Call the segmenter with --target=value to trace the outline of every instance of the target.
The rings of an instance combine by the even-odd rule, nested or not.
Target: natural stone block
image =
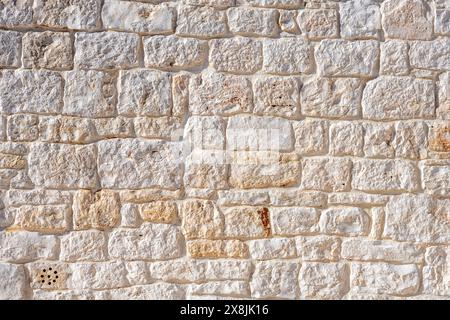
[[[348,279],[350,271],[347,265],[339,263],[322,263],[306,262],[300,267],[299,275],[300,297],[306,299],[340,299],[349,291]]]
[[[216,238],[222,236],[224,224],[222,214],[212,201],[198,200],[188,200],[183,203],[182,210],[182,228],[184,236],[188,239],[203,238]]]
[[[178,13],[176,33],[183,36],[189,36],[207,38],[212,38],[226,36],[228,31],[226,15],[225,11],[215,9],[214,7],[206,6],[202,7],[194,6],[179,6]]]
[[[423,159],[427,157],[427,128],[424,122],[398,122],[396,125],[396,130],[395,137],[393,141],[393,145],[395,150],[395,154],[397,158],[403,158],[416,160],[419,159]]]
[[[266,77],[262,78],[257,78],[254,84],[255,100],[255,107],[254,112],[261,115],[268,115],[284,117],[297,117],[300,110],[300,82],[295,78],[273,77]]]
[[[144,37],[143,41],[144,47],[144,58],[146,67],[152,67],[167,70],[189,70],[197,68],[206,63],[208,52],[208,45],[206,41],[189,38],[182,38],[174,36],[154,36],[152,37]]]
[[[56,259],[57,253],[58,242],[56,237],[52,235],[43,235],[33,232],[18,231],[16,232],[0,232],[0,260],[7,262],[19,263],[28,262],[41,259],[44,260],[51,260]]]
[[[351,277],[350,282],[351,286],[361,293],[386,294],[398,295],[402,296],[416,294],[418,291],[420,283],[420,273],[416,265],[412,264],[397,265],[384,263],[358,264],[355,263],[351,265]]]
[[[180,168],[181,147],[180,143],[175,142],[155,141],[146,141],[135,139],[112,139],[98,142],[98,168],[101,184],[104,188],[128,188],[135,189],[151,187],[162,187],[171,189],[179,187],[181,183],[182,175]]]
[[[333,191],[345,191],[350,190],[350,184],[352,164],[351,160],[338,158],[310,158],[303,160],[303,166],[302,185],[304,189],[321,190],[328,192]]]
[[[347,236],[363,236],[368,234],[370,225],[370,218],[364,210],[360,208],[345,207],[339,208],[330,208],[323,211],[319,222],[320,228],[323,233]]]
[[[269,210],[265,207],[261,208],[257,207],[234,207],[223,210],[224,218],[224,235],[227,237],[250,238],[256,238],[267,237],[271,235],[270,216]]]
[[[343,156],[347,155],[352,156],[361,156],[363,152],[363,127],[357,123],[353,123],[349,121],[342,121],[330,124],[330,153],[336,156]]]
[[[435,33],[446,36],[450,36],[450,10],[446,9],[448,10],[436,10],[435,14],[434,27]]]
[[[189,101],[189,87],[190,75],[188,74],[179,73],[172,76],[172,94],[173,108],[172,112],[173,116],[184,116],[187,112]]]
[[[34,18],[39,25],[58,28],[83,29],[93,30],[100,27],[100,15],[101,1],[97,0],[86,0],[81,2],[77,1],[57,0],[52,1],[40,0],[35,0],[33,6],[34,14]]]
[[[269,190],[270,201],[271,205],[278,206],[302,206],[317,207],[321,207],[325,206],[327,200],[325,194],[321,192],[311,191],[305,191],[301,189],[293,188],[295,189],[275,189]]]
[[[255,240],[249,241],[249,249],[251,258],[257,260],[283,259],[286,258],[294,258],[297,256],[295,242],[293,239],[273,238],[275,239],[269,239]]]
[[[94,124],[91,119],[74,117],[66,117],[56,118],[49,116],[40,118],[39,126],[40,140],[46,142],[55,142],[84,144],[96,141],[98,138],[96,134]]]
[[[84,289],[89,289],[98,290],[125,287],[128,283],[126,276],[126,269],[124,263],[120,261],[110,261],[112,262],[107,262],[89,263],[91,262],[72,264],[71,267],[71,277],[68,282],[68,286],[71,290]]]
[[[4,1],[0,9],[0,26],[13,27],[28,27],[32,25],[33,15],[33,0],[23,0],[21,1]]]
[[[8,203],[10,206],[33,205],[43,205],[50,204],[48,205],[61,204],[70,204],[72,200],[71,194],[67,191],[53,190],[33,189],[35,190],[20,190],[12,189],[8,191]]]
[[[409,48],[407,42],[396,40],[391,40],[381,43],[380,66],[380,73],[384,75],[394,75],[401,76],[408,75],[409,71],[409,58],[408,54]]]
[[[116,193],[106,190],[102,190],[95,192],[80,190],[75,194],[73,208],[74,230],[80,230],[94,228],[100,229],[102,230],[115,227],[118,223],[120,218],[120,204],[118,195]]]
[[[430,6],[426,1],[420,0],[389,0],[381,3],[382,23],[385,34],[389,38],[396,38],[408,40],[429,40],[432,38],[433,26],[433,20]]]
[[[144,69],[133,69],[135,70],[123,71],[120,72],[120,88],[117,107],[119,114],[127,116],[162,116],[170,114],[172,105],[171,90],[171,79],[170,74],[161,72]]]
[[[98,117],[110,117],[115,115],[117,95],[116,90],[116,79],[114,75],[106,72],[90,70],[86,71],[80,70],[70,71],[65,74],[64,104],[62,112],[68,115],[93,118]]]
[[[146,203],[140,206],[140,215],[143,220],[156,223],[162,223],[173,224],[178,221],[178,210],[175,202],[169,201],[156,201],[152,202]]]
[[[187,146],[191,150],[224,150],[225,146],[225,121],[221,118],[217,116],[190,116],[185,126],[183,139]]]
[[[119,32],[113,32],[86,33],[81,32],[75,34],[75,57],[74,55],[75,66],[82,69],[111,69],[130,68],[138,66],[138,49],[139,37],[135,34]]]
[[[185,299],[185,292],[181,286],[176,284],[171,284],[160,282],[152,283],[152,284],[129,287],[110,290],[111,299],[116,300],[180,300]]]
[[[239,240],[208,240],[200,239],[198,240],[194,240],[187,242],[187,251],[192,258],[248,258],[248,246],[243,242]]]
[[[16,155],[6,154],[0,154],[0,168],[5,169],[24,169],[26,166],[26,160],[24,157]]]
[[[89,230],[83,231],[72,232],[61,237],[61,248],[60,259],[63,261],[101,261],[106,259],[106,255],[104,251],[104,248],[106,244],[106,238],[102,232],[93,230]]]
[[[255,269],[250,284],[252,297],[266,299],[270,298],[295,299],[297,296],[298,286],[297,277],[300,266],[298,262],[293,262],[289,261],[285,262],[277,261],[269,261],[256,263]]]
[[[450,161],[446,160],[442,160],[440,161],[426,161],[422,166],[422,175],[423,187],[427,193],[438,196],[447,197],[450,193],[450,168],[449,170]]]
[[[19,300],[27,298],[26,293],[26,288],[25,284],[27,279],[23,266],[19,265],[4,263],[0,263],[0,299],[5,300]]]
[[[136,32],[150,34],[161,34],[173,32],[176,12],[175,14],[175,9],[163,4],[159,5],[153,5],[144,3],[116,0],[106,0],[103,5],[102,12],[102,21],[104,26],[109,29],[124,30],[132,32]]]
[[[140,220],[139,207],[135,204],[126,203],[121,206],[120,212],[121,216],[120,226],[123,227],[137,227],[139,226],[141,221]]]
[[[434,88],[432,81],[424,79],[418,79],[410,77],[394,77],[382,76],[367,83],[362,98],[362,105],[363,117],[372,120],[395,120],[417,118],[430,118],[434,115],[435,109],[435,101],[433,92]]]
[[[224,154],[222,151],[198,150],[194,150],[187,158],[185,164],[184,183],[186,187],[209,189],[225,189],[229,185],[227,184],[229,167],[224,158]]]
[[[261,42],[246,38],[242,38],[221,39],[215,39],[211,41],[210,60],[210,65],[220,72],[224,72],[246,74],[251,74],[261,69],[262,63],[262,47]]]
[[[320,9],[304,9],[299,12],[297,19],[298,24],[303,35],[305,35],[308,39],[317,40],[327,38],[336,38],[338,35],[338,15],[336,10]]]
[[[394,137],[395,132],[393,124],[383,123],[364,123],[364,153],[366,157],[375,158],[391,158],[394,156],[395,152],[394,148],[392,144]]]
[[[398,192],[407,191],[412,192],[417,190],[419,186],[419,179],[418,170],[413,163],[405,160],[380,160],[362,159],[354,161],[353,174],[353,178],[352,185],[354,189],[363,191],[376,192]]]
[[[321,236],[298,237],[295,238],[298,255],[302,261],[316,261],[320,262],[327,261],[337,261],[340,257],[341,245],[341,241],[339,238],[330,236],[320,235]]]
[[[345,38],[378,38],[381,28],[381,15],[379,6],[376,0],[350,0],[352,1],[340,2],[339,4],[340,12],[340,24],[341,36]]]
[[[238,5],[245,4],[258,7],[271,7],[289,9],[296,9],[300,7],[303,3],[305,1],[301,0],[236,0],[236,4]]]
[[[15,70],[17,71],[7,70],[1,71],[0,84],[0,95],[2,98],[0,101],[0,111],[6,113],[17,113],[21,112],[40,113],[59,113],[62,106],[62,78],[58,73],[49,71]]]
[[[300,38],[279,38],[281,39],[267,40],[263,41],[263,54],[264,58],[263,69],[266,73],[284,75],[306,73],[311,73],[314,63],[312,46],[306,41]]]
[[[93,189],[97,187],[96,153],[93,145],[86,146],[55,144],[46,144],[41,143],[37,144],[32,144],[28,160],[29,172],[30,177],[34,184],[41,186],[52,188],[89,188]]]
[[[19,208],[16,213],[16,223],[21,229],[46,233],[58,233],[66,231],[69,225],[67,220],[68,220],[70,209],[67,205],[60,205],[56,206],[52,205],[36,206],[24,205]]]
[[[7,130],[7,133],[10,140],[22,142],[31,141],[37,140],[39,135],[38,124],[38,117],[35,115],[26,115],[21,114],[17,115],[13,115],[9,118]]]
[[[339,39],[335,40],[330,40],[322,40],[315,51],[315,57],[317,65],[318,74],[322,76],[337,76],[372,77],[376,75],[376,62],[379,56],[379,45],[377,41],[373,40],[369,40],[351,41]]]
[[[269,204],[269,196],[266,191],[252,190],[236,190],[230,189],[232,190],[224,190],[218,191],[218,198],[217,203],[221,206],[251,205],[265,205]]]
[[[249,295],[249,287],[247,282],[243,281],[218,281],[216,282],[212,282],[201,284],[195,284],[189,285],[188,291],[190,295],[197,295],[202,299],[207,299],[208,295],[228,296],[228,295],[233,296],[233,298],[237,296],[246,297]],[[228,299],[228,297],[224,297],[224,299]]]
[[[272,37],[278,35],[278,26],[277,22],[278,14],[276,10],[268,9],[258,9],[246,7],[238,7],[234,8],[228,9],[227,14],[230,31],[236,34],[247,36],[257,36]]]
[[[409,53],[410,59],[410,63],[412,67],[428,69],[435,70],[450,70],[450,63],[448,57],[450,53],[450,37],[442,37],[432,41],[415,41],[411,43]]]
[[[273,228],[273,233],[277,235],[292,235],[309,234],[317,232],[319,231],[318,225],[320,214],[318,210],[314,208],[296,207],[291,208],[287,207],[283,208],[271,208],[270,212]]]
[[[361,114],[361,109],[360,105],[363,92],[363,83],[360,79],[348,78],[336,78],[334,79],[318,77],[313,77],[304,82],[301,92],[301,102],[302,114],[313,117],[329,117],[342,119],[349,118],[355,118]]]
[[[439,81],[437,82],[438,96],[438,107],[436,111],[437,118],[444,120],[450,120],[450,72],[445,72],[439,76]]]
[[[21,55],[22,37],[22,33],[13,31],[0,31],[0,67],[21,67]]]
[[[189,109],[193,114],[204,115],[230,115],[242,112],[250,112],[253,107],[252,92],[250,80],[240,76],[225,75],[220,73],[205,71],[194,76],[189,83],[189,89],[190,93],[189,102]]]
[[[450,131],[450,123],[447,121],[435,121],[430,124],[428,134],[428,149],[439,152],[446,152],[450,151],[450,137],[447,136]]]
[[[183,255],[184,241],[183,236],[179,227],[173,225],[144,223],[139,229],[116,229],[110,234],[108,245],[109,255],[113,258],[118,258],[128,260],[160,260],[177,258]]]

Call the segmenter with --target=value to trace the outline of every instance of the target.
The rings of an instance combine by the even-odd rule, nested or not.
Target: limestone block
[[[178,13],[176,33],[183,36],[189,36],[207,38],[212,38],[224,36],[228,34],[227,20],[225,11],[215,9],[214,7],[206,6],[202,7],[192,6],[179,6]]]
[[[303,160],[303,168],[302,185],[305,189],[320,190],[328,192],[335,191],[345,191],[350,190],[350,184],[352,165],[351,160],[343,158],[308,158]]]
[[[381,15],[379,6],[377,0],[350,0],[352,1],[340,2],[339,4],[340,24],[341,36],[345,38],[358,38],[362,37],[367,38],[369,37],[374,38],[378,38],[381,28]]]
[[[89,230],[85,231],[78,231],[69,233],[64,235],[60,238],[61,244],[60,243],[61,248],[60,259],[63,261],[99,261],[106,260],[106,256],[104,248],[106,244],[106,238],[102,232],[94,230]]]
[[[47,259],[52,260],[56,258],[58,242],[56,237],[52,235],[40,235],[39,233],[22,231],[12,232],[0,232],[0,261],[18,263],[29,262],[34,260],[43,259],[43,260]]]
[[[188,200],[183,203],[182,210],[182,228],[184,236],[188,239],[203,238],[215,238],[220,237],[223,233],[223,218],[221,213],[217,207],[212,201],[198,200]]]
[[[247,38],[235,37],[237,38],[223,39],[215,39],[211,41],[210,60],[211,67],[220,72],[224,72],[246,74],[251,74],[261,69],[262,63],[262,47],[261,42]]]
[[[301,265],[299,275],[300,297],[306,299],[341,299],[346,294],[349,289],[348,283],[349,269],[347,265],[339,263],[323,263],[307,262]]]
[[[194,240],[187,242],[187,251],[192,258],[247,258],[249,253],[248,252],[248,246],[243,242],[239,240],[212,240],[201,239],[197,240]]]
[[[331,236],[320,235],[320,236],[297,237],[295,238],[298,255],[302,261],[337,261],[340,257],[341,245],[341,241],[339,238]]]
[[[227,14],[230,31],[233,33],[245,36],[257,36],[272,37],[278,35],[278,26],[277,22],[278,14],[276,10],[268,9],[260,9],[245,7],[235,7],[227,10]]]
[[[25,0],[21,1],[9,1],[2,3],[0,10],[0,26],[5,27],[26,27],[32,25],[33,15],[33,0]]]
[[[308,39],[317,40],[327,38],[336,38],[338,35],[338,15],[336,10],[321,9],[315,10],[309,9],[305,9],[300,11],[297,18],[297,22],[303,35],[305,35]]]
[[[23,266],[19,265],[4,263],[0,263],[0,299],[5,300],[19,300],[26,299],[26,288],[25,284],[27,279]]]
[[[0,67],[21,67],[21,53],[22,37],[22,33],[13,31],[0,31]]]
[[[272,239],[252,240],[248,242],[250,255],[252,259],[259,260],[284,259],[285,258],[294,258],[297,256],[295,242],[292,238],[274,238]]]
[[[305,40],[300,38],[279,38],[281,39],[265,40],[263,43],[263,57],[264,55],[263,69],[266,73],[284,75],[306,73],[311,73],[314,63],[312,46]]]
[[[271,208],[270,213],[271,220],[273,228],[273,233],[277,235],[290,235],[311,234],[319,231],[318,223],[319,221],[320,213],[316,208],[296,207],[291,208],[287,207],[285,208],[279,207],[281,208]]]
[[[286,262],[278,261],[257,262],[250,284],[252,297],[265,299],[270,298],[274,298],[295,299],[297,296],[298,286],[297,277],[299,270],[299,263],[288,261]]]

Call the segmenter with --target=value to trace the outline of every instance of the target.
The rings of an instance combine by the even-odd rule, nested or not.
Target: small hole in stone
[[[43,283],[46,281],[44,280],[40,281]]]
[[[41,278],[44,278],[44,275],[41,275]]]
[[[57,279],[58,279],[58,276],[54,277]]]
[[[57,280],[53,280],[53,283],[57,282],[55,281]]]
[[[46,276],[49,278],[50,278],[50,275]]]
[[[49,268],[50,272],[52,269],[53,268]]]
[[[51,285],[51,282],[48,282],[48,285]]]
[[[57,271],[54,271],[54,274],[57,274]]]
[[[46,269],[43,269],[43,272],[46,272]]]

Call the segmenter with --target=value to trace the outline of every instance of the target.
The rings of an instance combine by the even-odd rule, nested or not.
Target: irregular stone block
[[[66,231],[69,225],[67,221],[70,213],[70,207],[65,205],[52,205],[36,206],[24,205],[19,208],[16,213],[16,224],[21,228],[30,231],[34,231],[46,233],[60,233]]]
[[[236,5],[247,4],[252,6],[261,7],[272,7],[290,9],[296,9],[300,7],[303,3],[305,1],[301,0],[236,0]]]
[[[450,53],[450,37],[442,37],[432,41],[415,41],[411,43],[409,53],[410,59],[410,63],[412,67],[428,69],[435,70],[450,70],[450,63],[448,57]]]
[[[143,41],[144,47],[144,58],[146,67],[152,67],[167,70],[189,70],[197,68],[205,64],[207,60],[208,52],[208,45],[206,41],[189,38],[181,38],[174,36],[155,36],[151,37],[144,37]]]
[[[312,46],[306,41],[300,38],[279,38],[281,39],[267,40],[263,41],[263,57],[264,55],[263,70],[267,73],[284,75],[306,73],[311,73],[314,64],[313,51]]]
[[[21,67],[21,57],[22,37],[22,33],[13,31],[0,31],[0,67]]]
[[[362,208],[341,207],[343,208],[330,208],[323,211],[319,222],[320,228],[323,233],[347,236],[363,236],[368,234],[370,225],[370,219],[367,213]]]
[[[306,299],[340,299],[349,291],[348,279],[350,271],[347,265],[338,263],[321,263],[307,262],[300,267],[299,275],[300,297]]]
[[[435,33],[446,36],[450,35],[450,10],[436,10],[435,14],[434,27]]]
[[[7,130],[7,133],[10,140],[22,142],[31,141],[37,140],[39,135],[38,124],[38,117],[35,115],[26,115],[21,114],[17,115],[13,115],[9,118]]]
[[[7,70],[1,71],[0,82],[0,95],[2,98],[0,101],[0,111],[7,113],[17,113],[21,112],[40,113],[59,113],[62,106],[62,78],[58,73],[47,71],[15,70],[17,71]]]
[[[271,205],[280,206],[300,206],[321,207],[325,205],[327,200],[325,194],[321,192],[310,191],[306,191],[299,189],[275,189],[269,190],[270,201]]]
[[[333,191],[343,191],[350,190],[350,184],[352,164],[351,160],[338,158],[311,158],[309,159],[304,159],[303,164],[303,168],[302,187],[305,189],[320,190],[328,192]]]
[[[356,124],[349,121],[342,121],[330,124],[330,154],[338,156],[352,155],[355,156],[361,156],[363,152],[363,128],[360,124],[356,123]]]
[[[395,150],[395,154],[397,158],[403,158],[416,160],[419,159],[423,159],[427,157],[427,128],[424,122],[408,122],[398,122],[396,125],[396,132],[395,137],[393,141],[393,146]]]
[[[116,300],[181,300],[185,299],[185,292],[182,287],[176,284],[171,284],[158,282],[153,284],[135,286],[126,288],[122,288],[110,290],[111,299]]]
[[[56,236],[50,235],[43,235],[33,232],[25,232],[19,231],[17,232],[0,232],[0,260],[7,262],[20,263],[28,262],[41,259],[46,260],[46,259],[51,260],[55,259],[57,255],[57,248],[58,244]]]
[[[271,208],[270,212],[273,228],[273,233],[277,235],[294,235],[314,233],[319,231],[318,225],[320,214],[318,210],[314,208],[297,207],[291,208],[287,207],[285,208]]]
[[[88,230],[86,231],[72,232],[61,237],[61,248],[60,259],[63,261],[99,261],[106,260],[106,255],[104,251],[104,248],[106,244],[106,238],[102,232],[93,230]]]
[[[225,146],[225,123],[222,118],[215,116],[209,116],[205,117],[201,116],[190,116],[185,126],[183,139],[187,146],[191,150],[224,150]]]
[[[93,189],[97,187],[96,153],[93,145],[86,146],[55,144],[40,144],[32,144],[28,159],[29,173],[31,179],[35,185],[51,188],[89,188]]]
[[[298,24],[303,35],[305,35],[308,39],[317,40],[327,38],[336,38],[338,35],[338,15],[336,10],[320,9],[314,10],[308,9],[304,9],[299,12],[297,19]]]
[[[422,176],[423,186],[427,193],[438,196],[447,197],[450,193],[450,161],[446,160],[436,161],[428,161],[424,163],[421,169],[422,171]]]
[[[250,205],[265,205],[269,204],[269,196],[266,191],[250,190],[222,190],[218,192],[218,198],[217,203],[222,206]]]
[[[115,0],[106,0],[103,5],[102,10],[102,21],[104,26],[108,29],[124,30],[134,32],[150,34],[161,34],[173,32],[176,13],[174,9],[163,4],[161,5],[153,5],[144,3]]]
[[[188,239],[203,238],[216,238],[222,236],[224,224],[222,215],[216,206],[213,201],[197,200],[188,200],[183,202],[182,211],[182,228],[184,236]]]
[[[235,207],[233,208],[228,208],[224,210],[224,235],[227,237],[252,238],[258,238],[270,236],[272,232],[271,229],[269,211],[267,208],[249,207]]]
[[[8,191],[8,204],[11,206],[32,205],[61,204],[70,204],[72,198],[69,192],[65,191],[53,190],[41,190],[37,189],[31,190],[18,190],[12,189]]]
[[[98,142],[98,168],[101,184],[105,188],[129,188],[133,189],[153,187],[162,187],[171,189],[178,188],[182,182],[181,159],[181,144],[176,142],[154,141],[146,141],[135,139],[112,139]]]
[[[156,201],[152,202],[146,203],[140,206],[140,215],[143,220],[156,223],[162,223],[173,224],[178,221],[178,210],[175,202],[169,201]]]
[[[40,117],[39,129],[41,141],[50,142],[74,143],[81,144],[90,143],[98,140],[95,130],[94,124],[91,119],[74,117],[65,117],[57,118],[48,116],[50,117]]]
[[[368,82],[365,87],[362,99],[362,110],[364,118],[374,120],[395,120],[417,118],[431,118],[434,114],[435,110],[434,87],[431,80],[422,79],[418,79],[410,77],[394,77],[382,76]]]
[[[75,53],[74,60],[76,68],[85,69],[116,69],[138,67],[138,52],[139,36],[131,33],[116,32],[108,31],[110,32],[86,33],[80,32],[75,34]]]
[[[341,241],[339,238],[330,236],[320,235],[321,236],[305,237],[297,237],[295,238],[298,255],[302,261],[336,261],[340,258],[341,245]]]
[[[173,225],[144,223],[139,229],[117,229],[113,230],[109,238],[108,246],[109,254],[112,258],[118,258],[128,260],[154,260],[173,259],[182,256],[183,252],[185,246],[183,236],[179,227]]]
[[[199,37],[206,38],[212,38],[226,36],[228,31],[226,15],[225,11],[216,10],[214,7],[206,6],[202,7],[194,6],[179,6],[178,11],[177,25],[176,32],[178,35]]]
[[[225,8],[227,7],[234,6],[236,0],[182,0],[184,4],[192,5],[197,6],[209,6],[221,8]]]
[[[318,74],[322,76],[337,76],[372,77],[376,75],[376,62],[379,56],[379,45],[377,41],[371,40],[350,41],[341,39],[335,40],[322,40],[315,51],[315,57],[317,65]]]
[[[298,287],[297,276],[301,265],[297,262],[266,261],[268,262],[257,262],[250,284],[252,297],[265,299],[270,298],[295,299],[297,296]]]
[[[253,240],[249,242],[249,249],[251,258],[257,260],[283,259],[286,258],[293,258],[297,256],[295,242],[293,239],[273,238],[275,239],[271,239]]]
[[[226,160],[222,151],[196,150],[189,155],[185,162],[184,185],[193,188],[216,189],[225,189],[228,185],[227,181],[228,179],[228,164],[226,164]]]
[[[120,224],[121,227],[137,227],[139,226],[141,221],[140,220],[139,208],[136,204],[132,204],[126,203],[127,204],[123,204],[120,211],[121,215],[121,219]]]
[[[248,246],[243,242],[239,240],[206,240],[200,239],[187,242],[187,250],[189,254],[192,258],[248,258]]]
[[[144,117],[135,118],[134,125],[135,131],[137,137],[141,137],[149,139],[171,139],[176,138],[183,125],[180,118],[174,117],[165,117],[156,118]]]
[[[380,73],[384,75],[394,75],[401,76],[408,75],[409,71],[409,65],[408,46],[407,42],[395,40],[390,40],[385,42],[381,43],[380,66]]]
[[[394,148],[392,144],[394,137],[395,132],[393,124],[381,123],[364,123],[364,152],[366,157],[375,158],[390,158],[394,157],[395,152]]]
[[[19,300],[26,299],[26,289],[25,285],[27,278],[23,266],[14,264],[0,263],[0,299],[5,300]]]
[[[437,82],[438,94],[438,107],[436,111],[437,118],[444,120],[450,120],[450,72],[445,72],[439,76],[439,81]]]
[[[249,80],[243,77],[239,76],[226,75],[209,71],[205,71],[199,74],[194,75],[189,83],[189,89],[190,93],[189,102],[189,109],[193,114],[206,115],[230,115],[243,112],[251,112],[253,105],[251,84]]]
[[[21,1],[4,1],[0,9],[0,26],[5,27],[26,27],[32,25],[33,15],[33,0],[23,0]]]
[[[342,2],[339,3],[340,12],[340,24],[341,36],[345,38],[354,38],[365,37],[378,38],[381,28],[381,15],[379,6],[376,0],[353,0],[352,1]]]
[[[225,72],[245,74],[251,74],[261,69],[262,63],[262,46],[260,42],[246,38],[232,38],[228,39],[214,39],[211,41],[210,60],[211,66],[220,72]]]
[[[210,282],[202,284],[190,284],[188,290],[191,295],[198,295],[204,299],[207,299],[207,295],[229,296],[228,295],[235,297],[236,296],[247,297],[249,294],[249,287],[247,282],[243,281],[220,281],[215,282]]]
[[[246,7],[235,7],[227,10],[228,22],[230,31],[236,34],[247,36],[257,36],[272,37],[278,35],[278,26],[277,22],[278,14],[276,10],[264,9],[258,9]]]
[[[71,290],[84,289],[91,289],[95,290],[119,288],[128,285],[128,282],[126,276],[126,269],[124,263],[120,261],[112,261],[108,262],[88,263],[90,262],[82,263],[72,264],[70,269],[72,273],[67,285]]]

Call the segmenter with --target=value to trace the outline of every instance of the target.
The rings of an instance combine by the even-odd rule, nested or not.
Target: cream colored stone
[[[204,238],[213,238],[222,236],[224,226],[222,214],[212,201],[194,200],[188,200],[183,203],[182,210],[182,227],[183,233],[187,239]]]
[[[143,220],[156,223],[167,223],[172,224],[178,221],[178,210],[175,202],[169,201],[155,201],[148,203],[142,204],[140,207],[140,215]]]
[[[287,207],[283,208],[271,208],[270,211],[271,222],[273,226],[273,233],[277,235],[295,235],[315,233],[319,230],[318,225],[320,214],[318,210],[314,208],[309,208],[295,207],[291,208]]]
[[[300,265],[296,262],[286,261],[288,262],[274,261],[257,262],[250,284],[252,297],[265,299],[272,298],[296,299],[297,295],[298,287],[297,281],[297,277]]]
[[[302,187],[305,189],[320,190],[328,192],[335,191],[345,191],[350,190],[350,185],[352,164],[351,160],[343,158],[324,158],[309,158],[303,160],[302,181]]]
[[[281,39],[267,40],[263,41],[263,57],[264,55],[263,69],[266,73],[284,75],[305,73],[307,74],[312,72],[314,62],[312,46],[306,41],[300,38],[279,38]]]
[[[185,292],[181,286],[175,284],[171,284],[160,282],[152,283],[152,284],[136,286],[111,290],[110,293],[111,299],[116,300],[181,300],[185,298]]]
[[[211,66],[219,72],[224,72],[244,74],[251,74],[261,69],[262,63],[262,46],[260,42],[247,38],[237,37],[239,38],[219,39],[211,40],[210,61]]]
[[[208,240],[200,239],[198,240],[194,240],[187,242],[187,251],[192,258],[248,258],[248,246],[244,242],[237,240]]]
[[[337,156],[361,156],[363,152],[363,129],[361,125],[357,123],[355,124],[349,121],[344,121],[340,122],[332,122],[330,125],[330,154]]]
[[[0,261],[18,263],[29,262],[34,260],[43,259],[47,259],[51,260],[56,259],[58,242],[56,237],[52,235],[43,235],[33,232],[28,232],[18,231],[14,232],[2,231],[0,234]]]
[[[393,142],[395,132],[393,124],[385,123],[364,123],[364,153],[366,157],[373,158],[390,158],[394,157],[395,153]]]
[[[304,9],[300,11],[297,18],[297,22],[303,35],[305,35],[308,39],[317,40],[327,38],[336,38],[338,35],[338,15],[336,10],[317,9],[319,10]]]
[[[5,300],[19,300],[26,299],[26,288],[25,283],[27,280],[25,272],[23,266],[14,264],[0,263],[0,299]]]
[[[380,73],[384,75],[394,75],[401,76],[408,75],[409,71],[409,65],[408,46],[407,42],[403,41],[394,40],[390,40],[381,44],[380,67]]]
[[[268,260],[275,259],[294,258],[297,256],[295,242],[293,239],[287,238],[288,239],[280,238],[272,238],[274,239],[253,240],[248,243],[251,258],[255,260]]]
[[[22,40],[22,59],[24,67],[29,68],[64,69],[72,69],[73,65],[73,51],[71,39],[69,33],[57,33],[49,31],[43,32],[29,32],[25,34]]]
[[[329,261],[336,261],[340,258],[341,244],[341,240],[336,237],[322,235],[320,236],[297,237],[295,238],[298,255],[302,261],[316,261],[320,262]]]
[[[69,225],[68,220],[70,209],[68,206],[60,205],[56,206],[52,205],[36,206],[25,205],[20,207],[16,213],[16,224],[21,228],[30,231],[34,231],[46,233],[60,233],[66,231]]]
[[[61,244],[60,243],[61,248],[60,259],[63,261],[99,261],[106,260],[105,248],[106,242],[106,238],[102,232],[94,230],[89,230],[85,231],[77,231],[64,235],[60,238]]]
[[[307,262],[302,264],[299,274],[300,297],[306,299],[341,299],[346,294],[349,289],[348,281],[349,273],[348,265],[336,263],[321,263]]]
[[[20,67],[21,63],[21,54],[22,38],[22,34],[18,32],[12,31],[0,31],[0,67]]]
[[[377,0],[349,0],[351,1],[339,2],[340,12],[339,10],[341,36],[345,38],[365,38],[369,37],[374,38],[378,38],[381,30],[381,15],[379,6]]]
[[[278,35],[278,26],[277,22],[278,14],[277,10],[267,9],[258,9],[246,7],[237,7],[235,8],[231,8],[227,10],[228,23],[231,31],[233,33],[245,36],[257,36],[272,37]]]
[[[327,149],[328,122],[320,120],[311,120],[307,119],[302,121],[292,123],[295,134],[295,150],[301,155],[319,155],[325,153]]]
[[[176,33],[183,36],[190,36],[206,38],[212,38],[226,36],[228,32],[226,15],[225,11],[213,9],[215,7],[206,6],[202,7],[194,6],[179,6],[178,13]]]
[[[323,233],[347,236],[364,236],[369,233],[370,221],[369,215],[361,208],[343,207],[337,207],[324,210],[321,215],[319,223],[320,229]]]

